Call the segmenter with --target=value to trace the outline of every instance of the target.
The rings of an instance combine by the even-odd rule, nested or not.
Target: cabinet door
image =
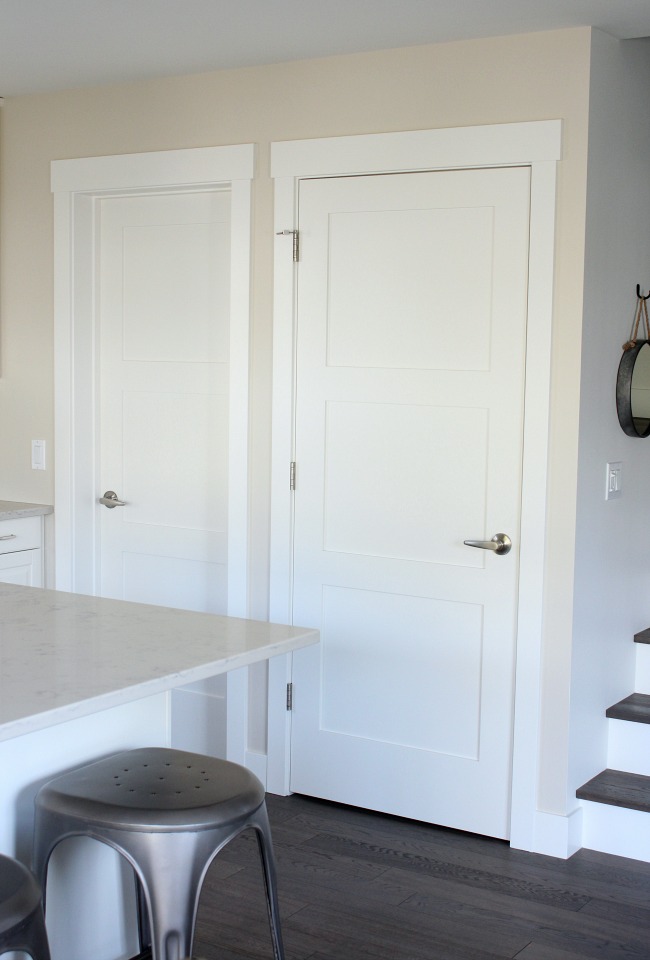
[[[0,555],[0,582],[37,587],[42,587],[42,556],[40,548]]]

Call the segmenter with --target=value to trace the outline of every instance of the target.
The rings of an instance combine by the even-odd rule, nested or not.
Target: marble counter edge
[[[307,628],[303,632],[274,642],[264,647],[262,657],[259,648],[226,657],[128,686],[119,688],[3,723],[0,727],[0,742],[14,739],[63,723],[185,686],[238,668],[243,667],[317,643],[319,639],[319,630]]]
[[[0,521],[5,520],[11,520],[37,516],[45,516],[53,513],[53,506],[44,504],[36,504],[25,502],[19,502],[0,500]]]

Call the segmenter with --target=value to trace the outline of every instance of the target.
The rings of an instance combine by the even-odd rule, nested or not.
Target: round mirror
[[[618,418],[623,431],[631,437],[642,438],[650,436],[650,343],[646,340],[638,340],[633,348],[624,352],[619,365],[616,389],[616,399]]]

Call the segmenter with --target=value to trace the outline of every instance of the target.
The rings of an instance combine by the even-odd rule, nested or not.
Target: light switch
[[[606,499],[608,500],[622,497],[622,462],[607,462],[606,485]]]
[[[32,469],[37,470],[45,470],[46,468],[45,456],[46,452],[46,441],[41,439],[39,440],[32,440]]]

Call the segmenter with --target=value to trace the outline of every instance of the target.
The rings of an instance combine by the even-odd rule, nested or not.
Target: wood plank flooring
[[[532,960],[650,960],[650,865],[584,850],[567,861],[513,850],[506,843],[296,796],[267,798],[279,873],[280,903],[287,960]],[[219,855],[208,872],[200,905],[194,956],[206,960],[273,960],[255,837],[247,831]]]

